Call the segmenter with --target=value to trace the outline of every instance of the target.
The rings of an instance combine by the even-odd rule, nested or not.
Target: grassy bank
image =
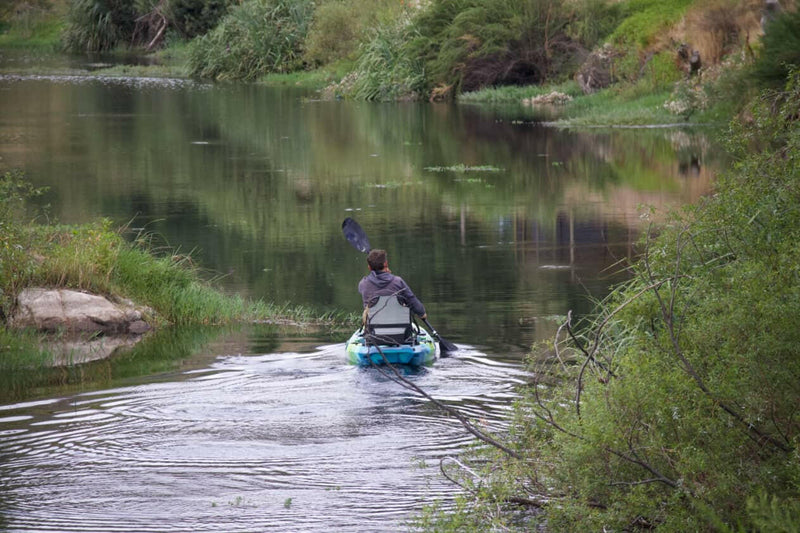
[[[461,95],[458,101],[468,103],[534,107],[531,112],[536,113],[537,109],[547,115],[555,117],[549,123],[562,127],[584,127],[662,125],[684,123],[692,120],[688,115],[671,113],[665,106],[672,94],[670,90],[665,88],[652,89],[648,84],[644,84],[612,88],[588,95],[583,94],[575,81],[561,84],[539,86],[494,88]],[[563,94],[570,98],[564,103],[555,105],[546,103],[532,106],[526,102],[539,97],[546,97],[553,93]]]
[[[42,195],[45,191],[33,188],[17,170],[0,176],[0,317],[6,318],[12,314],[16,296],[26,287],[60,287],[84,290],[118,299],[128,299],[154,310],[154,316],[148,318],[157,325],[220,325],[238,322],[269,322],[336,325],[353,321],[353,317],[342,314],[323,314],[301,307],[248,300],[236,295],[227,295],[214,287],[190,256],[153,248],[151,235],[139,234],[127,239],[106,220],[78,226],[65,226],[30,222],[32,216],[26,208],[30,198]],[[33,361],[39,356],[34,337],[0,328],[0,355],[22,354]]]

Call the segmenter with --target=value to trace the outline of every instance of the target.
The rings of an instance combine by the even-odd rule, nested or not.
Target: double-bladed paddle
[[[371,249],[368,237],[362,228],[354,219],[347,217],[342,224],[342,231],[347,241],[355,248],[363,253],[368,253]],[[426,319],[422,319],[431,332],[432,336],[439,342],[441,356],[446,357],[449,352],[457,351],[457,346],[443,338],[437,332]]]

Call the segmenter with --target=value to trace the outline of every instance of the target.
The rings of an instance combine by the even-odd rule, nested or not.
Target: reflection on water
[[[601,297],[617,276],[605,269],[630,254],[639,226],[639,205],[662,207],[695,199],[709,189],[716,164],[713,150],[703,133],[669,129],[568,132],[513,119],[513,109],[501,114],[478,106],[320,102],[298,91],[250,86],[207,86],[167,81],[151,84],[24,77],[0,75],[0,168],[22,167],[37,186],[50,186],[53,212],[63,222],[79,222],[102,216],[147,232],[184,252],[193,251],[202,265],[221,275],[228,290],[273,301],[308,305],[321,309],[357,309],[360,304],[355,285],[365,270],[364,258],[347,245],[339,230],[345,216],[357,218],[376,247],[388,248],[393,268],[407,280],[427,305],[435,325],[457,341],[488,346],[499,352],[518,355],[551,329],[538,327],[544,317],[590,311],[589,296]]]
[[[540,126],[519,110],[449,105],[319,102],[298,91],[250,86],[204,86],[185,81],[85,79],[0,75],[0,171],[21,167],[36,186],[49,186],[52,214],[64,222],[83,222],[103,215],[184,253],[193,251],[201,265],[223,276],[224,289],[268,300],[338,310],[360,308],[356,284],[365,271],[364,256],[351,248],[340,233],[341,220],[350,215],[362,224],[374,246],[388,249],[393,270],[403,275],[426,304],[432,324],[464,350],[408,377],[439,400],[459,408],[489,430],[502,430],[517,387],[527,379],[518,361],[536,339],[551,335],[568,309],[582,314],[619,279],[618,262],[634,255],[641,203],[661,208],[697,198],[709,189],[718,162],[704,133],[668,129],[566,132]],[[166,329],[155,333],[129,352],[81,367],[37,373],[0,373],[0,529],[54,531],[135,531],[394,530],[425,503],[440,498],[449,506],[457,489],[437,474],[438,462],[473,441],[458,423],[431,404],[375,371],[344,365],[343,338],[301,337],[273,327],[236,329]]]
[[[345,365],[343,343],[300,352],[251,353],[250,348],[264,341],[253,335],[221,338],[212,350],[228,347],[239,353],[220,356],[198,368],[165,374],[159,378],[95,391],[0,406],[0,516],[10,530],[67,531],[264,531],[268,529],[302,531],[394,531],[425,504],[437,499],[450,506],[457,488],[438,475],[438,460],[464,448],[472,439],[455,420],[442,414],[435,406],[371,369]],[[405,376],[444,402],[458,407],[489,429],[499,429],[515,395],[513,388],[526,378],[518,366],[495,362],[467,348],[462,357],[443,359],[435,367]]]

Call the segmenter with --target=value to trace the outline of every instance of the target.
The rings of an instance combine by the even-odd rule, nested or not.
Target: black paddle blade
[[[439,340],[440,350],[442,357],[446,357],[449,352],[454,352],[458,350],[456,345],[446,340],[439,336]]]
[[[439,342],[440,351],[441,357],[447,357],[449,352],[454,352],[458,350],[457,346],[441,337],[435,329],[431,325],[426,318],[421,318],[430,331],[432,336]]]
[[[342,224],[342,230],[347,241],[358,250],[364,253],[368,253],[371,249],[369,241],[364,231],[356,221],[349,217],[347,217]]]

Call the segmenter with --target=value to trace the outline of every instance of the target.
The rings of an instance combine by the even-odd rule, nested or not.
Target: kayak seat
[[[383,345],[399,345],[409,343],[414,337],[410,309],[400,303],[396,296],[379,296],[377,302],[369,308],[366,325],[367,340],[372,343]]]

